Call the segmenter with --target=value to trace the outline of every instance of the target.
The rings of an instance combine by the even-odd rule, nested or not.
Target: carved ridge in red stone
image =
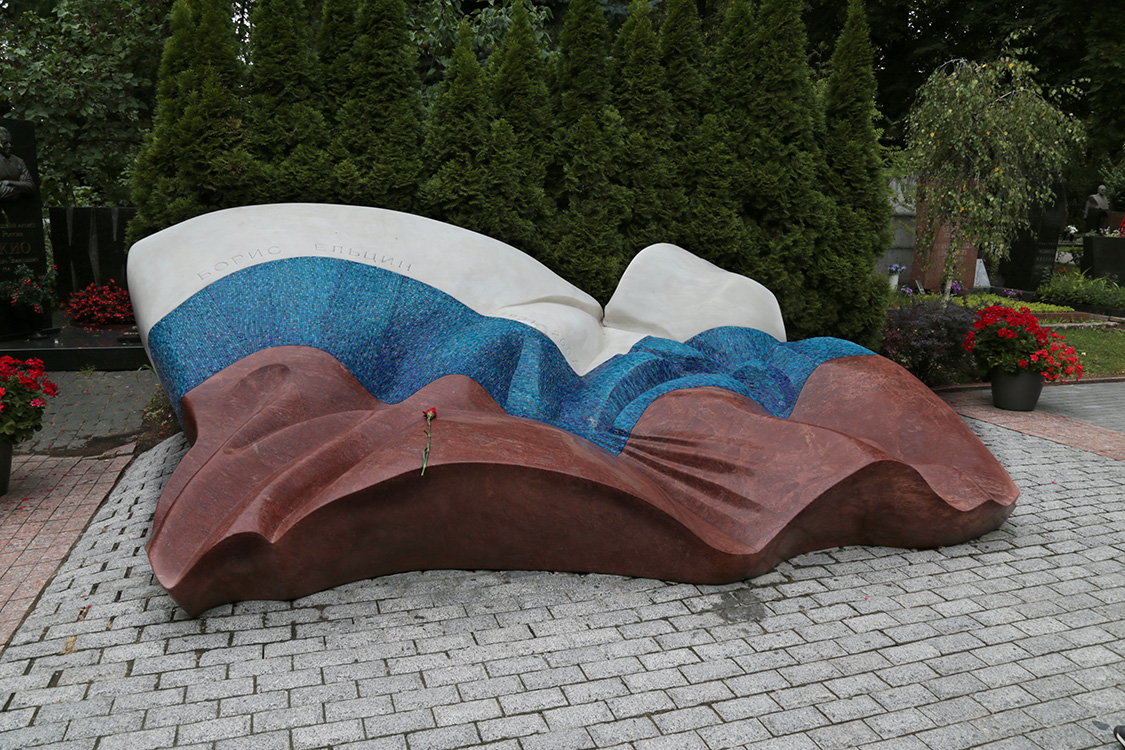
[[[727,582],[766,572],[782,560],[805,551],[846,544],[930,546],[958,543],[998,527],[1011,511],[1018,492],[1000,465],[954,412],[899,366],[879,357],[848,357],[824,363],[810,376],[790,420],[774,418],[746,397],[713,387],[673,392],[660,397],[645,411],[619,457],[559,428],[507,415],[474,381],[457,375],[438,379],[398,405],[375,400],[334,358],[314,348],[279,347],[252,354],[191,391],[183,400],[185,429],[194,444],[170,479],[158,503],[148,550],[156,577],[191,615],[225,602],[263,598],[293,598],[362,578],[422,568],[529,569],[610,573],[706,583]],[[420,476],[426,408],[437,408],[426,475]],[[872,406],[886,402],[891,413],[879,418]]]

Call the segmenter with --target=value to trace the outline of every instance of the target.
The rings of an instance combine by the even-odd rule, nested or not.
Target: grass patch
[[[142,418],[142,431],[137,440],[137,452],[141,453],[157,445],[167,438],[181,431],[181,427],[176,417],[170,401],[162,388],[158,384],[143,411]]]
[[[1121,376],[1125,375],[1125,328],[1119,326],[1110,328],[1086,328],[1062,329],[1057,331],[1064,335],[1067,343],[1074,347],[1084,368],[1083,378]]]
[[[975,293],[970,295],[952,296],[949,302],[959,306],[972,309],[996,305],[1001,305],[1016,309],[1027,307],[1032,314],[1075,312],[1074,308],[1069,306],[1052,304],[1041,302],[1029,302],[1016,298],[1011,298],[989,293]],[[935,302],[940,300],[942,295],[938,293],[928,293],[924,294],[914,294],[912,298],[903,299],[903,294],[892,300],[890,307],[903,307],[915,302]]]
[[[1059,304],[1082,305],[1113,309],[1125,309],[1125,289],[1111,279],[1103,278],[1087,278],[1081,271],[1067,274],[1055,274],[1048,283],[1040,287],[1037,293],[1039,298]]]
[[[1027,302],[990,293],[982,293],[952,298],[953,303],[969,307],[984,307],[994,305],[1002,305],[1016,309],[1027,307],[1034,314],[1054,312],[1074,312],[1074,308],[1068,306],[1051,304],[1040,302]]]

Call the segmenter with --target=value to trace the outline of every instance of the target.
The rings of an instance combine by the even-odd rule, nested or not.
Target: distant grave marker
[[[44,273],[47,267],[38,176],[36,143],[33,124],[29,121],[0,119],[0,173],[0,275],[10,279],[14,266],[26,264],[39,273]]]
[[[1067,218],[1066,186],[1059,184],[1055,186],[1054,200],[1030,215],[1030,228],[1020,232],[1012,243],[1009,257],[1000,262],[1000,270],[1005,286],[1022,290],[1033,291],[1050,279],[1053,273],[1060,235]]]
[[[38,277],[47,272],[47,260],[44,238],[34,126],[29,121],[0,118],[0,281],[15,281],[20,266],[27,266]],[[50,325],[49,310],[36,311],[27,307],[9,304],[7,300],[0,300],[0,337],[9,338],[32,334]]]

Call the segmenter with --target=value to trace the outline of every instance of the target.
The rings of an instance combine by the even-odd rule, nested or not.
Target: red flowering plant
[[[51,308],[54,297],[54,289],[58,267],[50,265],[44,274],[40,275],[25,263],[14,266],[11,278],[0,281],[0,301],[5,301],[13,306],[28,309],[38,313]]]
[[[26,362],[4,355],[0,360],[0,438],[17,444],[29,438],[42,427],[42,419],[46,404],[46,397],[55,397],[58,392],[57,386],[49,380],[42,361],[36,358],[30,358]]]
[[[117,285],[111,278],[107,284],[100,286],[94,283],[72,294],[64,307],[66,313],[73,322],[87,324],[133,324],[134,314],[128,291]]]
[[[1047,327],[1040,326],[1038,319],[1025,307],[1017,309],[1001,305],[993,305],[979,310],[973,327],[966,335],[962,348],[973,353],[979,363],[987,369],[998,368],[1011,375],[1022,372],[1041,373],[1046,381],[1081,377],[1083,370],[1073,347],[1066,345],[1064,337]]]

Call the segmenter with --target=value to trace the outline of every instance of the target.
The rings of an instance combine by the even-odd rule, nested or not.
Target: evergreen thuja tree
[[[548,192],[556,199],[558,210],[556,271],[604,303],[609,298],[625,265],[621,226],[629,212],[629,193],[620,180],[625,126],[617,110],[606,104],[609,32],[598,0],[573,0],[565,19],[556,59],[555,92],[558,157],[548,174]]]
[[[247,140],[252,154],[260,164],[261,179],[255,191],[260,202],[330,201],[330,160],[327,152],[328,136],[325,120],[317,106],[318,70],[304,0],[259,0],[254,9],[250,41],[253,64],[250,74],[250,106]]]
[[[729,135],[716,115],[705,115],[684,149],[688,156],[680,166],[678,173],[689,199],[689,207],[682,219],[677,241],[694,254],[724,268],[737,269],[742,264],[747,242],[745,226],[731,188],[733,156],[728,146]]]
[[[705,46],[695,0],[667,0],[666,5],[666,16],[660,28],[659,41],[660,62],[665,74],[664,87],[669,99],[672,142],[678,144],[686,143],[700,123],[709,98],[705,71]]]
[[[422,124],[419,85],[415,64],[416,54],[408,39],[404,0],[367,0],[360,7],[357,18],[357,36],[351,51],[347,88],[350,98],[340,107],[335,150],[340,161],[334,171],[335,192],[344,202],[407,211],[414,210],[421,169]]]
[[[554,211],[545,194],[546,172],[553,155],[553,123],[545,77],[545,65],[534,35],[524,0],[514,0],[511,23],[499,47],[489,59],[487,82],[495,116],[504,122],[492,124],[491,165],[495,173],[490,175],[499,194],[510,194],[516,214],[508,223],[512,228],[493,235],[511,244],[549,265],[550,231],[554,221]]]
[[[827,230],[834,225],[834,205],[817,186],[827,170],[815,137],[817,102],[806,57],[806,45],[799,0],[763,0],[753,17],[746,0],[732,0],[724,23],[723,38],[717,56],[716,107],[730,136],[729,146],[736,162],[731,187],[746,223],[748,246],[736,271],[762,282],[778,297],[789,333],[796,339],[816,334],[834,324],[830,309],[824,305],[824,291],[817,288],[825,258],[831,251]]]
[[[623,227],[625,260],[630,259],[637,252],[650,244],[674,240],[677,221],[683,213],[684,193],[675,176],[673,168],[670,119],[671,101],[665,86],[665,74],[659,59],[659,44],[650,20],[649,0],[632,0],[628,17],[619,34],[617,46],[620,51],[613,101],[626,126],[622,165],[623,184],[630,194],[631,209]]]
[[[884,321],[887,296],[886,279],[873,273],[878,257],[891,243],[889,194],[874,122],[877,112],[875,106],[876,84],[873,67],[874,55],[862,0],[851,0],[847,20],[831,60],[825,104],[826,137],[824,150],[828,167],[825,187],[838,206],[838,238],[826,260],[824,281],[832,292],[831,298],[837,307],[835,328],[828,333],[872,346]]]
[[[702,244],[703,238],[715,232],[725,236],[730,228],[709,227],[710,222],[725,223],[733,205],[730,201],[730,154],[726,151],[727,163],[716,167],[721,175],[710,168],[717,144],[699,140],[699,129],[710,100],[705,72],[705,46],[700,22],[694,0],[667,0],[666,15],[659,34],[660,60],[665,73],[664,87],[669,99],[669,157],[671,177],[684,191],[680,214],[674,217],[676,231],[672,240],[689,248],[696,254],[725,266],[735,261],[724,239],[721,247],[710,248]],[[712,121],[705,133],[726,135],[718,121]],[[716,179],[724,184],[722,196],[715,196],[711,190]],[[744,232],[738,230],[739,242],[744,242]],[[721,264],[717,257],[727,258]]]
[[[569,7],[559,39],[555,77],[555,95],[558,126],[565,129],[575,124],[582,116],[593,112],[607,100],[608,83],[609,30],[602,10],[597,0],[573,0]]]
[[[1119,159],[1125,140],[1125,19],[1120,8],[1110,3],[1090,5],[1091,19],[1087,34],[1087,53],[1082,70],[1089,80],[1087,97],[1090,109],[1087,125],[1088,136],[1087,153],[1092,164],[1099,170],[1097,180],[1105,180],[1112,161]],[[1093,191],[1093,185],[1086,190]]]
[[[629,203],[627,190],[621,185],[619,155],[623,149],[624,126],[615,108],[606,106],[581,116],[562,141],[562,150],[569,155],[564,169],[560,223],[561,234],[554,266],[562,276],[603,303],[608,301],[626,264],[621,226],[627,214]]]
[[[326,119],[333,124],[336,120],[339,104],[349,98],[351,55],[356,36],[356,26],[357,0],[324,0],[322,8],[321,21],[315,42],[317,62],[320,70],[322,111]]]
[[[423,183],[420,191],[421,205],[429,217],[481,232],[482,201],[485,188],[485,159],[490,132],[489,104],[483,87],[481,69],[474,52],[472,32],[467,22],[462,22],[458,42],[444,76],[444,87],[435,101],[423,153],[424,169],[429,176]]]
[[[546,80],[545,62],[538,46],[524,0],[514,0],[511,23],[499,46],[489,59],[488,88],[496,116],[508,120],[521,146],[529,150],[528,156],[542,161],[551,144],[553,123]]]
[[[239,96],[242,73],[230,4],[227,0],[177,0],[170,18],[170,32],[158,74],[156,113],[153,128],[139,153],[132,180],[133,199],[138,211],[127,232],[130,242],[201,213],[251,202],[256,169],[245,145],[244,119]]]

